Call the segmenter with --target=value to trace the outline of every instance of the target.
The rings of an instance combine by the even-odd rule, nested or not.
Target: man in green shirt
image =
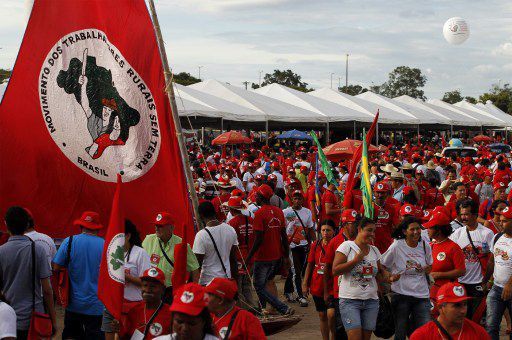
[[[182,239],[173,233],[175,227],[173,219],[170,213],[162,212],[157,214],[154,221],[155,229],[155,234],[148,234],[141,245],[146,250],[149,255],[152,266],[159,268],[165,273],[165,282],[166,290],[164,300],[172,301],[172,292],[171,279],[174,266],[174,251],[175,245],[181,243]],[[190,273],[192,282],[198,282],[200,272],[199,269],[199,264],[195,255],[189,245],[187,245],[187,271]]]

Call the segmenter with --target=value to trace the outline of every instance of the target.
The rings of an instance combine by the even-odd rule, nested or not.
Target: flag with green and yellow
[[[363,136],[362,140],[363,146],[361,162],[361,184],[360,188],[362,193],[362,197],[364,209],[364,216],[373,220],[374,214],[372,198],[372,190],[370,182],[370,178],[368,162],[368,147],[366,139],[366,133],[363,129]]]

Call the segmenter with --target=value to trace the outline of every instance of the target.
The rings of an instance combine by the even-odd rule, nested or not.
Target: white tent
[[[463,108],[455,106],[438,99],[428,99],[427,103],[431,104],[435,107],[442,107],[451,110],[460,114],[461,113],[476,119],[483,126],[500,127],[505,125],[503,121],[494,118],[487,115],[483,114]]]
[[[453,105],[459,107],[464,108],[474,112],[476,112],[480,114],[486,115],[492,118],[497,119],[504,122],[504,126],[512,126],[512,117],[509,115],[504,113],[498,112],[500,111],[491,112],[485,109],[480,108],[464,100],[463,100]]]
[[[477,119],[463,113],[459,113],[455,111],[450,110],[440,106],[435,106],[426,102],[405,95],[399,97],[393,98],[393,100],[410,105],[410,106],[419,108],[432,114],[440,114],[450,120],[452,124],[450,125],[459,126],[481,126],[480,122]]]
[[[198,116],[222,118],[229,120],[242,121],[251,121],[255,122],[260,121],[262,122],[266,120],[266,115],[260,112],[231,102],[215,96],[179,84],[175,84],[175,96],[180,116]]]
[[[264,114],[269,121],[293,122],[298,123],[327,123],[327,118],[319,113],[304,109],[260,94],[227,84],[221,83],[214,80],[207,80],[187,87],[215,96],[236,104]]]
[[[310,95],[333,102],[339,105],[343,105],[365,114],[371,114],[373,117],[380,109],[379,123],[392,124],[418,124],[420,120],[409,114],[404,114],[388,108],[379,106],[379,105],[356,96],[351,96],[334,90],[329,88],[324,88],[307,93]]]
[[[2,99],[6,89],[7,85],[7,83],[4,83],[0,84],[0,103]]]
[[[257,89],[254,92],[279,100],[298,107],[318,113],[326,117],[329,122],[349,122],[353,121],[364,122],[373,122],[373,116],[369,113],[354,110],[349,107],[340,105],[305,93],[279,84],[274,83]]]
[[[488,111],[493,112],[497,112],[505,114],[509,114],[503,111],[492,103],[492,101],[488,100],[487,100],[485,104],[485,106],[488,110]],[[477,105],[479,104],[484,105],[484,104],[478,103]]]
[[[451,121],[445,116],[439,113],[429,112],[418,107],[412,106],[408,104],[394,100],[369,91],[364,93],[357,95],[357,97],[373,102],[378,105],[401,113],[405,115],[409,115],[419,120],[421,124],[443,124],[452,125]]]

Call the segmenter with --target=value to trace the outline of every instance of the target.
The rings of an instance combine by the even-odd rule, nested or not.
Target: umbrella
[[[287,131],[281,134],[276,138],[281,139],[287,139],[306,140],[312,140],[312,137],[308,134],[302,131],[296,130],[295,129],[293,130]]]
[[[493,138],[485,135],[478,135],[474,137],[473,136],[473,141],[479,143],[477,142],[482,142],[489,143],[493,141]]]
[[[361,141],[357,140],[347,139],[342,141],[335,143],[323,148],[323,150],[327,158],[332,161],[339,161],[349,159],[351,159],[357,148],[361,145]],[[367,152],[372,153],[379,152],[379,149],[375,145],[370,145]]]
[[[510,147],[512,146],[502,143],[491,143],[493,144],[488,144],[487,147],[493,152],[499,153],[503,153],[510,152],[512,148]]]
[[[229,131],[221,134],[212,141],[212,145],[222,145],[243,144],[249,144],[253,142],[250,138],[243,136],[240,132],[236,131]]]

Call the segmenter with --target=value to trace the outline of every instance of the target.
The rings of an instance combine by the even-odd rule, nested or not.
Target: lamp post
[[[204,66],[198,66],[198,79],[201,80],[201,68]]]
[[[346,57],[346,86],[348,89],[348,59],[349,55],[347,52]]]
[[[258,84],[260,88],[261,86],[261,79],[263,71],[264,70],[260,70],[259,73],[259,83]]]

